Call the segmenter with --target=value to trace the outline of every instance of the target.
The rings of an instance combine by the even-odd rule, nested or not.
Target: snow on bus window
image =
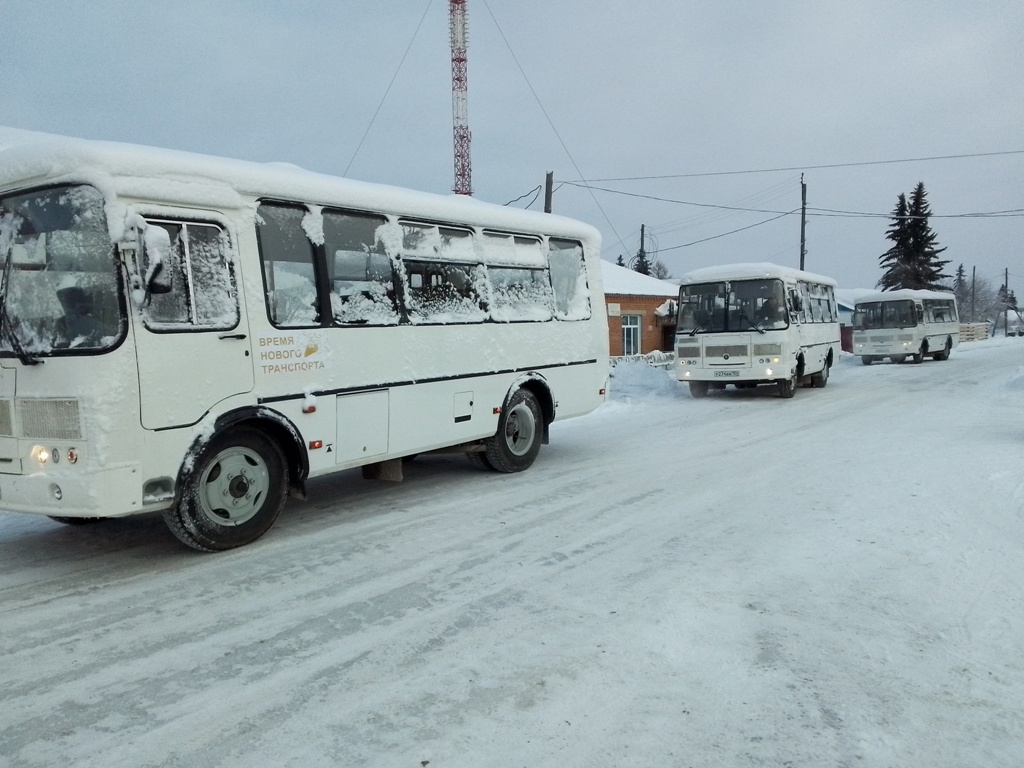
[[[545,321],[553,318],[554,298],[546,270],[502,267],[489,267],[488,271],[490,298],[489,305],[491,319],[500,322],[531,321]]]
[[[385,221],[381,216],[325,211],[323,215],[323,238],[328,260],[328,271],[330,278],[332,313],[335,324],[397,325],[400,319],[397,305],[392,263],[375,234]]]
[[[555,317],[564,320],[583,320],[591,317],[591,310],[582,247],[579,242],[551,238],[549,242],[548,258],[550,269],[550,275],[555,301]]]
[[[155,273],[154,283],[161,286],[162,290],[152,292],[144,313],[146,326],[154,330],[195,330],[199,329],[226,330],[236,326],[240,317],[233,275],[230,240],[217,225],[194,222],[150,220],[147,224],[145,240],[144,266],[148,275],[156,263],[161,263],[161,269]]]
[[[483,268],[478,265],[428,261],[404,260],[403,264],[407,295],[409,319],[413,324],[482,322],[487,316],[481,304],[481,291],[484,279]]]
[[[258,236],[264,276],[268,314],[271,322],[280,327],[305,327],[320,325],[320,313],[314,265],[314,249],[304,225],[310,223],[308,210],[300,206],[265,202],[260,204],[258,211]]]
[[[0,335],[0,352],[39,355],[58,350],[79,351],[99,350],[112,347],[126,328],[114,250],[105,221],[103,196],[94,188],[85,185],[44,189],[0,198],[0,265],[4,273],[4,311],[8,332]]]

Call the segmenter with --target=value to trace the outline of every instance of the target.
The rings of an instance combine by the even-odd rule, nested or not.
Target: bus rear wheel
[[[164,512],[165,522],[178,539],[192,548],[203,551],[221,551],[249,544],[267,532],[277,519],[287,496],[288,468],[281,450],[260,431],[249,428],[239,428],[214,437],[201,451],[186,479],[179,506]]]
[[[482,457],[484,464],[497,471],[508,473],[523,471],[533,464],[540,450],[542,430],[542,419],[540,406],[535,396],[529,390],[519,389],[511,396],[503,409],[499,422],[498,433],[485,441],[485,450]]]
[[[815,374],[812,374],[811,378],[812,386],[816,388],[823,388],[827,385],[830,373],[830,363],[826,360],[821,371]]]
[[[915,364],[919,364],[923,362],[927,349],[926,345],[922,345],[921,349],[912,354],[912,362]]]
[[[873,356],[865,355],[860,357],[863,365],[868,366],[872,365],[873,360]]]
[[[934,353],[933,358],[938,361],[943,361],[948,360],[952,347],[951,340],[947,337],[943,351]]]
[[[890,356],[890,361],[895,364],[900,364],[904,363],[906,359],[906,355],[902,354],[899,354]]]

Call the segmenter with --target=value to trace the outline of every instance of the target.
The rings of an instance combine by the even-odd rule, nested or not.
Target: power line
[[[364,142],[382,107],[397,77],[426,17],[433,0],[428,0],[426,7],[405,51],[373,115],[351,158],[342,175],[347,176],[348,172]]]
[[[871,161],[794,166],[786,167],[697,173],[620,177],[590,179],[591,182],[602,182],[634,181],[708,177],[813,170],[869,166],[932,161],[1004,156],[1024,154],[1024,149],[981,153],[967,153],[938,156]]]

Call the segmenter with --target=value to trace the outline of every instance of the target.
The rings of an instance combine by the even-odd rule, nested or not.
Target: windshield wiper
[[[765,330],[753,320],[748,317],[745,312],[741,310],[739,315],[739,319],[745,320],[755,329],[761,334],[765,334]]]
[[[10,342],[12,349],[22,364],[27,366],[39,364],[43,361],[28,354],[17,335],[7,309],[7,291],[13,260],[13,252],[9,252],[0,281],[0,339],[7,338]]]

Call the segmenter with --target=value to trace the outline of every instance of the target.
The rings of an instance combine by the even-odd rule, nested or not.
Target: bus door
[[[215,404],[230,396],[251,391],[254,385],[253,360],[244,306],[240,306],[238,283],[230,256],[233,251],[227,234],[219,225],[208,223],[148,219],[142,252],[138,257],[139,274],[151,276],[148,295],[134,314],[142,425],[150,430],[195,424]]]

